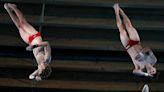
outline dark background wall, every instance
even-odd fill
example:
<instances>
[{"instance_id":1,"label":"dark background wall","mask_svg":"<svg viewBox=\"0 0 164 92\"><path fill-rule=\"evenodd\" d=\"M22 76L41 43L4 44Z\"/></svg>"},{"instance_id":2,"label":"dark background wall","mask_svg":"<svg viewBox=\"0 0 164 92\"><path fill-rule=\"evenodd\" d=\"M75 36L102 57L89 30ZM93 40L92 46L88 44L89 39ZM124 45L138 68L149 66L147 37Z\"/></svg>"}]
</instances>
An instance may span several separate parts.
<instances>
[{"instance_id":1,"label":"dark background wall","mask_svg":"<svg viewBox=\"0 0 164 92\"><path fill-rule=\"evenodd\" d=\"M164 39L163 35L164 31L164 0L122 0L118 1L112 0L46 0L0 0L0 37L1 41L0 46L0 86L1 92L19 92L23 91L28 92L40 92L51 91L66 92L70 91L79 92L141 92L143 86L146 82L150 86L151 92L164 92L164 82L163 78L164 66L163 60L164 48ZM142 44L153 49L154 52L158 59L156 66L160 74L157 79L150 79L141 77L137 77L132 74L133 65L128 55L122 45L119 39L119 32L116 26L115 16L113 6L114 2L118 2L128 16L139 33L141 38ZM20 37L17 29L11 20L9 16L3 7L5 2L15 3L19 9L23 12L28 21L38 30L42 33L43 39L50 42L52 49L52 55L53 59L51 65L53 71L51 77L39 82L28 80L28 76L32 71L36 69L36 64L32 53L25 50L26 45ZM44 16L44 22L41 21L42 8L45 3ZM40 26L42 30L39 30Z\"/></svg>"}]
</instances>

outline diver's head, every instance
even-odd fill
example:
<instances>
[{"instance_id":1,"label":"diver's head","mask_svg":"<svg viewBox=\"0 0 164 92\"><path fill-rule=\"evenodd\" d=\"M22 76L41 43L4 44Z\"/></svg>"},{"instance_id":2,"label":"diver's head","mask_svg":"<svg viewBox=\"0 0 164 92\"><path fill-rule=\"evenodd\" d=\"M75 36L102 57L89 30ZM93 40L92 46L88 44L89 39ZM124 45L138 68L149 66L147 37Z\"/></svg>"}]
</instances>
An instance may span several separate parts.
<instances>
[{"instance_id":1,"label":"diver's head","mask_svg":"<svg viewBox=\"0 0 164 92\"><path fill-rule=\"evenodd\" d=\"M49 65L42 71L41 75L40 73L41 78L46 78L50 76L52 71L51 67Z\"/></svg>"}]
</instances>

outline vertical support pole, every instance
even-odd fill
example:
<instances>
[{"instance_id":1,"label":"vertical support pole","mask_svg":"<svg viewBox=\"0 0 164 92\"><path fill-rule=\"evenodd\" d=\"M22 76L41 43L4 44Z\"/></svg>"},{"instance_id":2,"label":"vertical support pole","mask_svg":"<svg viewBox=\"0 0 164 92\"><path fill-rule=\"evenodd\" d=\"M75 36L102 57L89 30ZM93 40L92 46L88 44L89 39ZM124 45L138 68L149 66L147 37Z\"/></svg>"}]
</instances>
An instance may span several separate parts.
<instances>
[{"instance_id":1,"label":"vertical support pole","mask_svg":"<svg viewBox=\"0 0 164 92\"><path fill-rule=\"evenodd\" d=\"M40 20L39 31L40 33L42 30L42 28L44 21L45 8L45 6L46 0L43 0L42 4L42 8Z\"/></svg>"}]
</instances>

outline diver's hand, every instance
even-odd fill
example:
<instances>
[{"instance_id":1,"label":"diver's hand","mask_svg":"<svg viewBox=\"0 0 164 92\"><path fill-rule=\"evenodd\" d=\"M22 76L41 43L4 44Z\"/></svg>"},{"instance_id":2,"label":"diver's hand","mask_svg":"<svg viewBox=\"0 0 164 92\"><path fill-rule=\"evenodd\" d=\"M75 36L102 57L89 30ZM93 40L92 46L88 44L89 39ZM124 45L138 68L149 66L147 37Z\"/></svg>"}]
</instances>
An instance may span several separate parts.
<instances>
[{"instance_id":1,"label":"diver's hand","mask_svg":"<svg viewBox=\"0 0 164 92\"><path fill-rule=\"evenodd\" d=\"M137 76L141 76L150 77L150 78L155 77L151 74L146 72L144 72L140 70L133 70L133 74Z\"/></svg>"},{"instance_id":2,"label":"diver's hand","mask_svg":"<svg viewBox=\"0 0 164 92\"><path fill-rule=\"evenodd\" d=\"M42 79L40 75L39 74L39 69L35 70L32 74L29 75L29 79L32 80L41 81Z\"/></svg>"}]
</instances>

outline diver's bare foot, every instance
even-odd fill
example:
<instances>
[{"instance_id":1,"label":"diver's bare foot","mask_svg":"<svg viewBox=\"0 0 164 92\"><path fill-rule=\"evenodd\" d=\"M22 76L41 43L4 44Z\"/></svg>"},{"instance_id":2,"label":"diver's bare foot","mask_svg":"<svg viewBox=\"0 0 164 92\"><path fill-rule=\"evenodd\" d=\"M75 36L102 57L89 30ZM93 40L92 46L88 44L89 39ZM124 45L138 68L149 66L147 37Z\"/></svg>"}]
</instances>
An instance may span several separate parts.
<instances>
[{"instance_id":1,"label":"diver's bare foot","mask_svg":"<svg viewBox=\"0 0 164 92\"><path fill-rule=\"evenodd\" d=\"M117 3L116 2L113 6L114 10L115 9L119 8L119 4Z\"/></svg>"},{"instance_id":2,"label":"diver's bare foot","mask_svg":"<svg viewBox=\"0 0 164 92\"><path fill-rule=\"evenodd\" d=\"M16 8L17 7L16 4L7 3L9 4L7 5L11 8Z\"/></svg>"},{"instance_id":3,"label":"diver's bare foot","mask_svg":"<svg viewBox=\"0 0 164 92\"><path fill-rule=\"evenodd\" d=\"M117 2L116 5L115 3L113 7L117 16L118 13L119 15L119 6Z\"/></svg>"},{"instance_id":4,"label":"diver's bare foot","mask_svg":"<svg viewBox=\"0 0 164 92\"><path fill-rule=\"evenodd\" d=\"M4 7L7 11L8 7L8 3L5 3L4 6Z\"/></svg>"}]
</instances>

